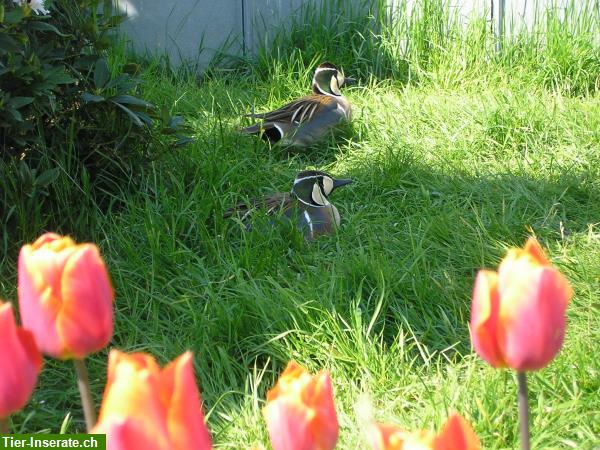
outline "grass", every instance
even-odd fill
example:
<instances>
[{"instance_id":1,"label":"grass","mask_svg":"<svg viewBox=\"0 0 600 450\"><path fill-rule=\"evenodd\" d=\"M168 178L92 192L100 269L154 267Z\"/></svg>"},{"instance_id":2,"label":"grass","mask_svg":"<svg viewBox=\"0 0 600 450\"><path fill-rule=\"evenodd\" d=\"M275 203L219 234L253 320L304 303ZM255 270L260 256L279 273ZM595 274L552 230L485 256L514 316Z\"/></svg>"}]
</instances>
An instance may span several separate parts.
<instances>
[{"instance_id":1,"label":"grass","mask_svg":"<svg viewBox=\"0 0 600 450\"><path fill-rule=\"evenodd\" d=\"M548 14L532 33L523 31L507 40L497 55L485 21L474 21L466 30L457 26L449 11L431 0L422 3L412 22L399 20L370 37L370 24L339 17L329 24L317 15L305 17L284 35L275 36L275 50L262 52L257 60L232 73L215 71L201 79L168 71L153 63L145 65L144 97L184 115L196 132L196 143L140 169L137 192L122 191L119 210L103 215L94 210L94 226L61 230L99 243L109 266L117 295L114 346L130 351L148 351L164 363L189 348L195 353L197 373L212 435L219 448L244 448L268 441L260 411L266 393L290 358L315 371L326 367L332 374L341 429L339 449L366 448L361 424L367 398L376 418L412 429L439 428L451 411L458 411L472 422L485 448L517 448L518 442L515 374L490 368L471 351L467 326L471 289L477 269L495 267L508 247L522 245L528 235L536 235L576 292L568 311L568 329L563 351L549 367L530 376L533 448L594 448L600 445L600 361L597 357L600 322L598 295L600 287L600 118L598 21L587 16ZM354 107L354 121L334 139L306 152L289 153L237 132L248 109L267 110L306 93L316 61L340 61L348 75L359 75L360 85L344 90ZM222 211L239 200L276 190L287 192L297 171L315 167L356 181L331 196L343 216L340 232L307 245L290 230L262 227L245 234L235 222L222 220ZM71 366L49 360L31 404L13 420L17 430L58 429L68 410L74 415L70 431L84 428ZM93 387L99 401L105 379L105 351L89 360ZM1 267L0 293L14 300L14 258Z\"/></svg>"}]
</instances>

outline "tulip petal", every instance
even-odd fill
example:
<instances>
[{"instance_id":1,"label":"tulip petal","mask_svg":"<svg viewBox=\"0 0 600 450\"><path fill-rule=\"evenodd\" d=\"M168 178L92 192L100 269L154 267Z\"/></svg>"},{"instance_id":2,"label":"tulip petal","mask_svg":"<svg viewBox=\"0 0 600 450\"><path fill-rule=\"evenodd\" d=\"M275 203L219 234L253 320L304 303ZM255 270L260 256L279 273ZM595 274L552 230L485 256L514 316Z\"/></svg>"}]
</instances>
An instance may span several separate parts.
<instances>
[{"instance_id":1,"label":"tulip petal","mask_svg":"<svg viewBox=\"0 0 600 450\"><path fill-rule=\"evenodd\" d=\"M501 307L501 319L510 333L506 333L504 347L505 358L510 366L516 370L523 371L537 370L546 366L556 355L562 346L566 324L566 309L572 294L570 286L564 277L554 268L550 266L523 269L521 277L512 279L510 285L505 288L504 300Z\"/></svg>"},{"instance_id":2,"label":"tulip petal","mask_svg":"<svg viewBox=\"0 0 600 450\"><path fill-rule=\"evenodd\" d=\"M523 249L510 249L498 268L498 273L480 270L475 283L471 315L471 335L474 347L481 357L495 367L510 367L518 371L537 370L547 365L558 354L563 342L566 324L566 309L572 295L571 287L565 277L549 262L540 246L535 239L530 238Z\"/></svg>"},{"instance_id":3,"label":"tulip petal","mask_svg":"<svg viewBox=\"0 0 600 450\"><path fill-rule=\"evenodd\" d=\"M370 427L369 436L369 440L373 449L374 450L402 450L404 443L406 432L398 426L390 424L381 424L375 423Z\"/></svg>"},{"instance_id":4,"label":"tulip petal","mask_svg":"<svg viewBox=\"0 0 600 450\"><path fill-rule=\"evenodd\" d=\"M113 312L112 308L113 292L105 266L96 246L90 244L80 245L77 252L70 257L64 268L61 283L62 307L58 316L56 326L60 337L70 355L79 358L102 349L109 343L113 330Z\"/></svg>"},{"instance_id":5,"label":"tulip petal","mask_svg":"<svg viewBox=\"0 0 600 450\"><path fill-rule=\"evenodd\" d=\"M506 367L506 363L504 359L500 344L503 334L502 325L499 321L500 301L498 289L498 277L496 273L491 271L480 270L476 278L473 296L471 314L471 336L474 348L481 357L490 363L493 367Z\"/></svg>"},{"instance_id":6,"label":"tulip petal","mask_svg":"<svg viewBox=\"0 0 600 450\"><path fill-rule=\"evenodd\" d=\"M166 425L166 413L157 394L160 390L160 369L152 357L141 353L129 355L117 350L111 350L109 357L109 366L106 386L98 423L106 427L111 427L113 422L117 423L134 418L136 422L136 429L143 429L143 433L155 437L158 445L163 446L169 446L168 433Z\"/></svg>"},{"instance_id":7,"label":"tulip petal","mask_svg":"<svg viewBox=\"0 0 600 450\"><path fill-rule=\"evenodd\" d=\"M109 442L122 443L123 447L114 447L125 450L147 448L142 444L126 447L136 434L152 440L154 446L148 448L182 450L210 450L211 444L201 409L200 398L194 377L192 357L191 353L185 353L162 370L151 356L143 353L127 354L112 349L109 356L108 376L98 423L93 431L109 433Z\"/></svg>"},{"instance_id":8,"label":"tulip petal","mask_svg":"<svg viewBox=\"0 0 600 450\"><path fill-rule=\"evenodd\" d=\"M309 425L315 413L300 406L294 401L281 399L268 404L263 411L272 446L274 450L310 450L318 448L309 429Z\"/></svg>"},{"instance_id":9,"label":"tulip petal","mask_svg":"<svg viewBox=\"0 0 600 450\"><path fill-rule=\"evenodd\" d=\"M200 397L194 375L192 352L186 352L168 365L164 370L162 376L163 391L167 391L167 400L166 405L168 410L167 425L175 449L182 450L211 449L211 440L205 424Z\"/></svg>"},{"instance_id":10,"label":"tulip petal","mask_svg":"<svg viewBox=\"0 0 600 450\"><path fill-rule=\"evenodd\" d=\"M37 348L32 334L28 331L17 327L15 321L11 304L0 302L0 366L2 370L0 374L0 419L4 418L23 407L27 402L35 386L42 364L42 358Z\"/></svg>"},{"instance_id":11,"label":"tulip petal","mask_svg":"<svg viewBox=\"0 0 600 450\"><path fill-rule=\"evenodd\" d=\"M333 389L330 376L327 372L322 372L312 377L307 371L292 361L282 374L275 387L267 393L267 404L263 411L274 450L328 450L334 448L338 437L338 424L333 397Z\"/></svg>"},{"instance_id":12,"label":"tulip petal","mask_svg":"<svg viewBox=\"0 0 600 450\"><path fill-rule=\"evenodd\" d=\"M478 438L469 424L458 414L453 414L448 420L442 430L435 439L433 446L433 450L478 450L480 447L480 443Z\"/></svg>"},{"instance_id":13,"label":"tulip petal","mask_svg":"<svg viewBox=\"0 0 600 450\"><path fill-rule=\"evenodd\" d=\"M61 258L55 258L52 252L41 250L34 252L32 246L24 246L20 251L18 266L18 287L19 307L23 326L33 332L40 350L51 355L59 355L63 350L61 340L54 325L61 307L60 292L60 279L58 274L62 273L62 268L66 262L66 254Z\"/></svg>"},{"instance_id":14,"label":"tulip petal","mask_svg":"<svg viewBox=\"0 0 600 450\"><path fill-rule=\"evenodd\" d=\"M161 440L156 438L155 433L150 433L144 426L134 419L130 419L115 420L109 423L95 428L92 433L99 434L106 434L107 438L107 449L114 450L132 450L136 449L153 450L173 450L173 447Z\"/></svg>"}]
</instances>

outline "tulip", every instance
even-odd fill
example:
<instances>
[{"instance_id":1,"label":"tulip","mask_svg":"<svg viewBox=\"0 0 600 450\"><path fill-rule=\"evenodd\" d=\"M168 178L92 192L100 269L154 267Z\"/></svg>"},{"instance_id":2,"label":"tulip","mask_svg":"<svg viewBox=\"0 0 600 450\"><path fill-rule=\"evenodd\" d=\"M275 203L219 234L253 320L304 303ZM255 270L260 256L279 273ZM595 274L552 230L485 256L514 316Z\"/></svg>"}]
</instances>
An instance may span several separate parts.
<instances>
[{"instance_id":1,"label":"tulip","mask_svg":"<svg viewBox=\"0 0 600 450\"><path fill-rule=\"evenodd\" d=\"M329 450L334 448L338 437L338 423L334 404L331 378L327 372L322 372L314 376L310 375L306 370L292 361L282 374L275 387L267 393L267 404L263 411L272 445L275 450Z\"/></svg>"},{"instance_id":2,"label":"tulip","mask_svg":"<svg viewBox=\"0 0 600 450\"><path fill-rule=\"evenodd\" d=\"M211 442L202 411L200 397L194 376L192 357L191 352L186 352L161 370L153 357L143 353L126 354L116 350L111 350L109 357L107 381L98 423L91 433L107 433L107 448L114 450L135 450L141 448L148 450L205 450L211 448Z\"/></svg>"},{"instance_id":3,"label":"tulip","mask_svg":"<svg viewBox=\"0 0 600 450\"><path fill-rule=\"evenodd\" d=\"M523 249L511 249L501 263L497 272L483 270L478 273L474 289L471 316L471 335L474 348L482 358L497 368L510 367L518 371L529 371L543 368L554 358L561 348L565 332L565 314L572 292L568 282L557 269L550 264L536 240L531 237Z\"/></svg>"},{"instance_id":4,"label":"tulip","mask_svg":"<svg viewBox=\"0 0 600 450\"><path fill-rule=\"evenodd\" d=\"M375 424L371 426L370 438L372 446L374 450L478 450L480 446L479 440L469 424L459 414L453 414L448 420L442 430L437 436L433 433L428 431L408 432L394 425L384 424Z\"/></svg>"},{"instance_id":5,"label":"tulip","mask_svg":"<svg viewBox=\"0 0 600 450\"><path fill-rule=\"evenodd\" d=\"M0 421L5 423L7 417L14 412L20 410L27 402L35 386L42 364L42 358L36 346L33 335L27 330L17 327L14 317L11 304L0 301Z\"/></svg>"},{"instance_id":6,"label":"tulip","mask_svg":"<svg viewBox=\"0 0 600 450\"><path fill-rule=\"evenodd\" d=\"M92 244L75 244L71 238L47 233L31 245L26 245L21 249L18 266L18 286L19 302L23 325L34 334L36 341L42 352L53 357L63 359L75 358L80 359L91 353L99 351L108 344L113 332L113 293L105 266L96 246Z\"/></svg>"}]
</instances>

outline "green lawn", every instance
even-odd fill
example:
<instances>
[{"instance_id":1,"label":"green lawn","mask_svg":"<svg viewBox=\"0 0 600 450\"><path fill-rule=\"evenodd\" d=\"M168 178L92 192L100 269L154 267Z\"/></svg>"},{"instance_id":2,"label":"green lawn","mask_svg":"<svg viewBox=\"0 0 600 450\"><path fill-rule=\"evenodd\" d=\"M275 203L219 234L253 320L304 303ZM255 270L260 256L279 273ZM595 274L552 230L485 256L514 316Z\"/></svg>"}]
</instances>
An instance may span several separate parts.
<instances>
[{"instance_id":1,"label":"green lawn","mask_svg":"<svg viewBox=\"0 0 600 450\"><path fill-rule=\"evenodd\" d=\"M553 262L571 281L575 294L568 311L568 327L563 351L549 367L530 376L533 448L593 448L600 445L600 299L600 78L588 69L600 67L599 51L584 33L579 41L565 39L563 58L557 49L536 56L533 47L510 47L500 63L470 57L465 43L422 68L413 58L395 71L371 70L368 57L343 65L347 75L359 74L359 84L344 91L354 106L354 122L330 141L307 151L290 153L235 131L248 122L240 117L252 107L262 112L307 93L314 61L307 55L274 60L265 70L215 74L203 79L172 75L150 64L143 73L145 98L185 116L194 129L196 142L139 169L140 186L135 193L122 193L123 207L97 218L93 233L105 256L116 291L116 329L113 345L126 351L149 351L164 363L190 348L194 352L198 379L211 432L218 448L245 448L268 441L261 414L265 394L290 358L315 371L325 367L331 372L340 424L340 449L364 448L363 424L365 396L372 404L374 417L413 429L439 428L451 411L458 411L472 423L485 449L518 448L515 373L492 369L472 352L468 331L471 289L478 268L495 268L508 247L522 245L530 234L538 237ZM221 219L224 210L238 201L267 192L288 190L297 171L314 167L355 181L331 196L343 219L338 233L309 244L288 229L260 227L245 233L235 221ZM17 428L58 430L67 410L74 415L70 430L83 429L72 367L49 361L30 405L14 419ZM93 388L100 399L107 356L105 351L90 360ZM339 53L323 49L321 59L334 59ZM15 298L7 282L4 296Z\"/></svg>"}]
</instances>

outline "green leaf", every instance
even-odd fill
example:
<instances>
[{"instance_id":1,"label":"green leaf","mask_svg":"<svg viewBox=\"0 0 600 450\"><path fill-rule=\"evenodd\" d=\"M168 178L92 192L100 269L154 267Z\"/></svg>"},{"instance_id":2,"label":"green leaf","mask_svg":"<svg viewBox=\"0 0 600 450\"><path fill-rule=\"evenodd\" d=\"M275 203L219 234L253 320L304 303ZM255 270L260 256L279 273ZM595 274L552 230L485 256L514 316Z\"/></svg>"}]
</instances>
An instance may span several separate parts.
<instances>
[{"instance_id":1,"label":"green leaf","mask_svg":"<svg viewBox=\"0 0 600 450\"><path fill-rule=\"evenodd\" d=\"M52 168L54 169L49 169L45 171L39 176L35 179L36 184L42 187L46 187L57 179L59 175L59 168Z\"/></svg>"},{"instance_id":2,"label":"green leaf","mask_svg":"<svg viewBox=\"0 0 600 450\"><path fill-rule=\"evenodd\" d=\"M194 138L188 136L182 135L177 135L177 139L174 144L177 147L183 146L193 142L195 141Z\"/></svg>"},{"instance_id":3,"label":"green leaf","mask_svg":"<svg viewBox=\"0 0 600 450\"><path fill-rule=\"evenodd\" d=\"M32 97L14 97L7 101L8 105L13 108L18 109L22 107L32 103L35 99Z\"/></svg>"},{"instance_id":4,"label":"green leaf","mask_svg":"<svg viewBox=\"0 0 600 450\"><path fill-rule=\"evenodd\" d=\"M29 28L34 30L43 31L47 31L52 32L62 37L68 37L71 35L61 33L56 27L48 23L39 21L33 21L29 22Z\"/></svg>"},{"instance_id":5,"label":"green leaf","mask_svg":"<svg viewBox=\"0 0 600 450\"><path fill-rule=\"evenodd\" d=\"M22 21L25 15L24 12L24 8L21 7L17 7L5 13L4 20L5 23L10 24L16 24Z\"/></svg>"},{"instance_id":6,"label":"green leaf","mask_svg":"<svg viewBox=\"0 0 600 450\"><path fill-rule=\"evenodd\" d=\"M107 61L105 58L101 58L96 61L94 76L94 81L96 89L100 89L104 87L110 79L110 73Z\"/></svg>"},{"instance_id":7,"label":"green leaf","mask_svg":"<svg viewBox=\"0 0 600 450\"><path fill-rule=\"evenodd\" d=\"M105 97L97 95L92 94L88 92L85 92L80 95L85 104L90 103L95 103L102 102L106 100Z\"/></svg>"},{"instance_id":8,"label":"green leaf","mask_svg":"<svg viewBox=\"0 0 600 450\"><path fill-rule=\"evenodd\" d=\"M136 110L136 115L149 127L151 127L153 123L153 121L151 117L145 113L137 111Z\"/></svg>"},{"instance_id":9,"label":"green leaf","mask_svg":"<svg viewBox=\"0 0 600 450\"><path fill-rule=\"evenodd\" d=\"M177 129L185 124L185 119L181 116L171 116L169 122L168 127L173 129Z\"/></svg>"},{"instance_id":10,"label":"green leaf","mask_svg":"<svg viewBox=\"0 0 600 450\"><path fill-rule=\"evenodd\" d=\"M17 41L7 34L3 32L4 33L0 33L0 50L4 50L5 52L14 53L18 52L22 53L23 50Z\"/></svg>"},{"instance_id":11,"label":"green leaf","mask_svg":"<svg viewBox=\"0 0 600 450\"><path fill-rule=\"evenodd\" d=\"M112 102L114 104L121 109L129 116L133 123L140 127L144 127L144 123L140 119L137 114L130 109L119 103Z\"/></svg>"},{"instance_id":12,"label":"green leaf","mask_svg":"<svg viewBox=\"0 0 600 450\"><path fill-rule=\"evenodd\" d=\"M46 81L56 85L61 84L73 84L76 80L69 75L64 72L64 67L56 67L50 70L46 70L44 73Z\"/></svg>"},{"instance_id":13,"label":"green leaf","mask_svg":"<svg viewBox=\"0 0 600 450\"><path fill-rule=\"evenodd\" d=\"M4 5L2 4L0 4L0 23L2 23L4 22L5 10Z\"/></svg>"},{"instance_id":14,"label":"green leaf","mask_svg":"<svg viewBox=\"0 0 600 450\"><path fill-rule=\"evenodd\" d=\"M6 109L13 117L16 121L21 122L23 121L22 115L19 112L19 111L13 108Z\"/></svg>"},{"instance_id":15,"label":"green leaf","mask_svg":"<svg viewBox=\"0 0 600 450\"><path fill-rule=\"evenodd\" d=\"M154 105L142 99L129 95L120 95L109 98L112 101L118 103L130 105L139 106L149 109L153 109Z\"/></svg>"}]
</instances>

